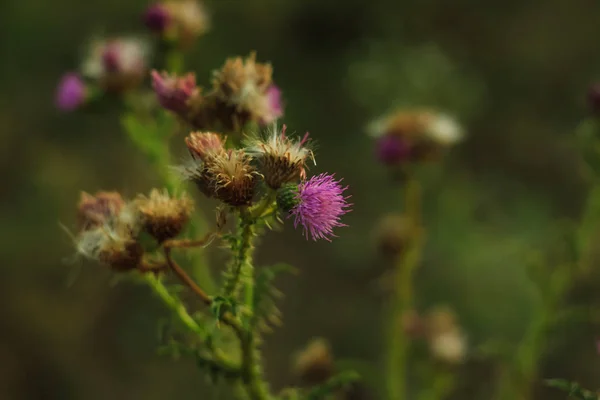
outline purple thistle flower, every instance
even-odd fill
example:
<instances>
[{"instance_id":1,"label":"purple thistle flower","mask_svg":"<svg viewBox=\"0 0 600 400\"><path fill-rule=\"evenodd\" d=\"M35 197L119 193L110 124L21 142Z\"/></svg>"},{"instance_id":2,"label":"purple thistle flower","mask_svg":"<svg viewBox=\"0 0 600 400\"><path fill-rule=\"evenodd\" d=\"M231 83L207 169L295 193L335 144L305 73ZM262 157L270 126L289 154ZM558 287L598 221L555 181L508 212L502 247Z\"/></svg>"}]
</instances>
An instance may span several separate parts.
<instances>
[{"instance_id":1,"label":"purple thistle flower","mask_svg":"<svg viewBox=\"0 0 600 400\"><path fill-rule=\"evenodd\" d=\"M406 141L399 137L392 135L384 135L377 140L376 145L376 155L379 161L387 165L397 164L407 160L410 155L410 146Z\"/></svg>"},{"instance_id":2,"label":"purple thistle flower","mask_svg":"<svg viewBox=\"0 0 600 400\"><path fill-rule=\"evenodd\" d=\"M146 10L143 16L143 20L146 27L152 31L160 33L164 31L167 27L171 19L171 15L167 9L163 4L158 3L149 6Z\"/></svg>"},{"instance_id":3,"label":"purple thistle flower","mask_svg":"<svg viewBox=\"0 0 600 400\"><path fill-rule=\"evenodd\" d=\"M307 181L302 182L298 187L296 195L296 199L297 204L292 208L290 213L295 216L294 226L302 225L305 236L308 240L309 232L313 240L322 239L331 241L330 237L334 237L333 228L347 226L340 222L340 217L349 211L348 207L352 206L347 202L348 196L344 196L343 193L347 188L342 186L340 181L334 180L334 175L322 174L312 177Z\"/></svg>"},{"instance_id":4,"label":"purple thistle flower","mask_svg":"<svg viewBox=\"0 0 600 400\"><path fill-rule=\"evenodd\" d=\"M63 111L72 111L78 108L84 103L86 96L86 89L85 84L81 78L77 73L66 73L61 79L56 90L55 103L57 108Z\"/></svg>"},{"instance_id":5,"label":"purple thistle flower","mask_svg":"<svg viewBox=\"0 0 600 400\"><path fill-rule=\"evenodd\" d=\"M188 108L187 102L197 91L195 75L190 73L182 77L178 77L167 73L160 73L155 70L151 72L152 78L152 86L162 107L175 113L182 114L186 112Z\"/></svg>"}]
</instances>

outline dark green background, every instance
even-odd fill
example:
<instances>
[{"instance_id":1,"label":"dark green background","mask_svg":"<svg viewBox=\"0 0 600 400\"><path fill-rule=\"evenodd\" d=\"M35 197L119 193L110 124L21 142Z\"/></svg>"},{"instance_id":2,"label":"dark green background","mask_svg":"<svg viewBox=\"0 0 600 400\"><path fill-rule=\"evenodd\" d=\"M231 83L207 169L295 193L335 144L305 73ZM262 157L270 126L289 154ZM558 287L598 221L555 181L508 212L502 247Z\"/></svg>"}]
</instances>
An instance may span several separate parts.
<instances>
[{"instance_id":1,"label":"dark green background","mask_svg":"<svg viewBox=\"0 0 600 400\"><path fill-rule=\"evenodd\" d=\"M372 140L364 134L364 125L396 103L443 106L458 114L469 134L434 175L425 205L429 236L424 263L418 278L420 306L446 302L456 309L473 345L492 337L518 341L534 309L534 297L524 271L524 257L533 246L543 243L556 218L578 215L586 189L571 135L578 122L586 116L585 92L600 72L600 2L579 0L514 1L448 0L398 1L224 0L207 3L213 15L213 30L199 41L186 62L206 84L211 70L220 66L226 57L257 50L259 59L272 61L287 104L285 121L293 131L309 131L319 142L315 172L336 172L350 187L354 209L333 244L308 242L288 224L283 234L269 233L258 252L259 262L287 261L301 269L300 276L282 279L284 326L269 337L265 346L267 375L277 388L291 381L288 373L291 353L317 334L330 339L337 357L371 362L377 373L383 349L380 330L384 300L369 282L386 268L376 252L370 235L380 216L399 207L398 189L372 155ZM5 0L0 4L0 320L0 399L188 399L212 396L191 361L173 362L155 355L156 321L166 312L145 288L123 283L111 288L109 273L87 263L72 287L65 285L70 268L61 261L73 253L69 237L59 227L59 222L72 227L79 190L117 189L128 195L148 191L157 181L149 165L126 138L119 125L117 107L104 113L61 115L53 107L54 86L62 73L77 66L85 40L95 33L143 32L139 16L145 1ZM543 376L573 378L593 388L599 377L593 325L576 324L558 329L556 345L544 361ZM460 397L488 399L493 374L486 368L466 368L465 389L481 392ZM409 72L425 71L424 86L416 85ZM373 63L383 69L372 80L364 70ZM540 391L539 398L562 398L558 393ZM177 152L183 152L182 142L173 143Z\"/></svg>"}]
</instances>

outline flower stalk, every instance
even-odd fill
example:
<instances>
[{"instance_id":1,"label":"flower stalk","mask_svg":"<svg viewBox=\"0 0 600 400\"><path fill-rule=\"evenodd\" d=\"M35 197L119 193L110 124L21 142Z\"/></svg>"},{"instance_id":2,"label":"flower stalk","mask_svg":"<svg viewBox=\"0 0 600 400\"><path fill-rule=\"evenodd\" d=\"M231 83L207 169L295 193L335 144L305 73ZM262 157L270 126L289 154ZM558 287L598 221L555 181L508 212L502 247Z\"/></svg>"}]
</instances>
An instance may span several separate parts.
<instances>
[{"instance_id":1,"label":"flower stalk","mask_svg":"<svg viewBox=\"0 0 600 400\"><path fill-rule=\"evenodd\" d=\"M412 308L414 300L413 288L414 274L420 263L422 250L424 242L424 237L421 225L421 187L417 179L411 176L408 180L405 187L405 198L404 202L405 212L409 219L412 231L406 251L399 254L396 259L396 278L391 307L391 316L389 320L388 337L388 355L386 375L387 390L390 399L404 399L408 396L406 383L407 375L407 364L409 352L409 338L404 329L398 329L398 321Z\"/></svg>"}]
</instances>

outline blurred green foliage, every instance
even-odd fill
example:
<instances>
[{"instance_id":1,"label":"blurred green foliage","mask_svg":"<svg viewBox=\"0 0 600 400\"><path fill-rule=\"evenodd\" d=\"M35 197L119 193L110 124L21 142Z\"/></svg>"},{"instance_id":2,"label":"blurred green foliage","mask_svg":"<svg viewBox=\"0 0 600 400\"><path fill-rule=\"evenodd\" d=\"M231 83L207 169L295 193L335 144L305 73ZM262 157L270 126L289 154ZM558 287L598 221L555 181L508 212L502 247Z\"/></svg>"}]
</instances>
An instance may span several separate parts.
<instances>
[{"instance_id":1,"label":"blurred green foliage","mask_svg":"<svg viewBox=\"0 0 600 400\"><path fill-rule=\"evenodd\" d=\"M428 188L425 207L429 238L417 284L420 299L428 304L447 303L456 309L474 347L491 338L518 342L535 311L536 299L525 269L531 249L548 246L557 218L578 216L587 186L572 139L577 124L586 114L584 95L587 86L600 76L600 54L598 47L600 4L582 0L512 1L402 1L230 0L207 2L213 16L213 31L197 44L187 62L203 84L226 57L258 50L258 59L273 61L276 82L283 88L287 107L285 121L292 130L309 131L319 142L315 172L335 171L351 188L354 211L346 220L349 225L332 244L307 242L288 226L282 235L268 235L258 253L258 263L290 262L301 271L299 276L282 279L284 326L266 340L267 375L277 387L290 382L289 355L314 335L327 336L340 359L360 359L378 369L381 361L382 296L364 281L377 278L386 267L368 237L380 216L399 207L396 185L372 156L372 142L363 131L368 121L398 104L425 103L455 111L468 127L468 139L453 152L443 170L432 171L435 184ZM0 5L0 46L3 55L0 67L0 169L3 184L0 189L0 321L0 399L196 398L207 389L192 361L171 362L156 355L156 320L168 314L145 288L125 284L111 287L108 271L84 264L73 286L65 285L71 268L61 261L73 252L69 237L61 233L57 222L74 225L74 208L80 190L115 189L130 195L147 190L160 180L128 140L119 124L117 104L95 114L60 115L53 107L52 96L59 75L77 66L81 48L92 34L142 31L139 14L147 4L143 1L8 0ZM556 334L558 342L544 360L541 376L560 376L594 388L600 380L595 344L598 322L561 325ZM487 398L496 370L475 360L463 367L472 380L458 383L456 398ZM578 301L596 304L598 273L574 295ZM537 393L540 399L564 398L540 384ZM174 149L184 154L180 138L175 138ZM221 259L217 250L212 256L216 270Z\"/></svg>"}]
</instances>

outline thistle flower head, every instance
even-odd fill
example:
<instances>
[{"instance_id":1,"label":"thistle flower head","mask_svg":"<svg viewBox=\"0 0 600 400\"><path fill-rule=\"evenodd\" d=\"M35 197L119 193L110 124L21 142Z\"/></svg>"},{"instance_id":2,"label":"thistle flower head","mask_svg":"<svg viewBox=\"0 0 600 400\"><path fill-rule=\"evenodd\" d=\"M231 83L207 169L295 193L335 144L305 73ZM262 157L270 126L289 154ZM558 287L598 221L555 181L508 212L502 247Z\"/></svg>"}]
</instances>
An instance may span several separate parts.
<instances>
[{"instance_id":1,"label":"thistle flower head","mask_svg":"<svg viewBox=\"0 0 600 400\"><path fill-rule=\"evenodd\" d=\"M132 37L122 37L106 40L97 40L92 43L89 54L84 63L82 69L84 75L97 80L108 91L120 92L136 86L141 82L146 72L149 49L148 43L140 39Z\"/></svg>"},{"instance_id":2,"label":"thistle flower head","mask_svg":"<svg viewBox=\"0 0 600 400\"><path fill-rule=\"evenodd\" d=\"M297 354L294 360L293 368L296 376L305 384L311 386L321 384L327 381L335 373L334 361L331 349L329 344L324 338L314 338L308 343L304 349Z\"/></svg>"},{"instance_id":3,"label":"thistle flower head","mask_svg":"<svg viewBox=\"0 0 600 400\"><path fill-rule=\"evenodd\" d=\"M290 184L279 191L286 191L293 194L293 204L289 213L295 217L294 226L302 225L306 237L311 236L313 240L322 239L330 241L334 235L333 228L347 226L339 221L341 216L348 212L351 205L347 202L348 196L344 196L344 191L348 188L341 185L341 181L336 181L333 175L324 174L320 174L300 183L292 192Z\"/></svg>"},{"instance_id":4,"label":"thistle flower head","mask_svg":"<svg viewBox=\"0 0 600 400\"><path fill-rule=\"evenodd\" d=\"M240 206L249 205L252 201L257 181L257 173L250 163L251 157L242 150L230 150L214 157L206 165L205 176L211 183L211 187L214 187L214 197L232 206Z\"/></svg>"},{"instance_id":5,"label":"thistle flower head","mask_svg":"<svg viewBox=\"0 0 600 400\"><path fill-rule=\"evenodd\" d=\"M180 115L185 115L189 109L188 100L200 91L196 85L196 79L194 74L190 73L182 77L171 75L166 72L160 73L154 69L151 73L152 81L152 86L157 96L159 102L162 107L166 109L174 112Z\"/></svg>"},{"instance_id":6,"label":"thistle flower head","mask_svg":"<svg viewBox=\"0 0 600 400\"><path fill-rule=\"evenodd\" d=\"M280 132L275 124L265 139L251 139L248 144L247 152L260 161L260 171L264 177L266 184L273 189L279 189L282 185L306 178L305 165L307 157L312 157L312 152L308 146L307 148L308 134L307 132L301 140L296 140L292 139L286 135L286 128L285 124Z\"/></svg>"},{"instance_id":7,"label":"thistle flower head","mask_svg":"<svg viewBox=\"0 0 600 400\"><path fill-rule=\"evenodd\" d=\"M79 75L75 73L66 73L61 79L57 87L55 97L55 104L58 109L62 111L72 111L80 107L85 102L87 90L85 84Z\"/></svg>"},{"instance_id":8,"label":"thistle flower head","mask_svg":"<svg viewBox=\"0 0 600 400\"><path fill-rule=\"evenodd\" d=\"M376 155L381 162L388 165L401 164L407 162L428 160L439 154L441 150L449 147L462 139L463 135L462 129L455 120L448 115L428 110L401 110L376 121L369 126L369 133L377 139Z\"/></svg>"},{"instance_id":9,"label":"thistle flower head","mask_svg":"<svg viewBox=\"0 0 600 400\"><path fill-rule=\"evenodd\" d=\"M143 17L143 21L147 28L155 32L161 33L165 31L172 19L172 17L169 11L168 7L160 3L156 3L149 6L145 11Z\"/></svg>"},{"instance_id":10,"label":"thistle flower head","mask_svg":"<svg viewBox=\"0 0 600 400\"><path fill-rule=\"evenodd\" d=\"M209 132L193 132L185 138L185 142L192 157L192 158L200 160L206 163L210 159L218 155L225 153L225 149L224 145L225 139L220 134Z\"/></svg>"},{"instance_id":11,"label":"thistle flower head","mask_svg":"<svg viewBox=\"0 0 600 400\"><path fill-rule=\"evenodd\" d=\"M230 106L235 113L232 117L244 121L244 117L263 123L270 123L282 115L281 95L279 89L272 84L272 68L270 64L256 63L256 53L252 52L244 61L241 57L228 59L220 70L214 72L213 87L215 96L226 105Z\"/></svg>"},{"instance_id":12,"label":"thistle flower head","mask_svg":"<svg viewBox=\"0 0 600 400\"><path fill-rule=\"evenodd\" d=\"M154 188L147 197L140 195L136 201L137 208L141 216L143 222L144 230L156 239L160 243L166 240L176 237L183 229L189 220L193 209L193 203L191 199L184 195L179 198L171 197L166 190L160 191Z\"/></svg>"},{"instance_id":13,"label":"thistle flower head","mask_svg":"<svg viewBox=\"0 0 600 400\"><path fill-rule=\"evenodd\" d=\"M136 238L140 228L141 221L135 207L131 204L127 204L121 208L118 213L112 214L105 219L102 224L81 232L76 239L76 247L78 254L86 258L95 260L107 265L116 270L123 271L134 269L139 265L143 255L143 249Z\"/></svg>"},{"instance_id":14,"label":"thistle flower head","mask_svg":"<svg viewBox=\"0 0 600 400\"><path fill-rule=\"evenodd\" d=\"M169 29L172 31L167 34L171 34L184 46L189 46L195 38L207 32L210 27L210 18L203 4L196 0L177 0L165 2L164 6L171 18Z\"/></svg>"},{"instance_id":15,"label":"thistle flower head","mask_svg":"<svg viewBox=\"0 0 600 400\"><path fill-rule=\"evenodd\" d=\"M80 230L88 230L102 225L108 220L117 217L125 205L124 201L118 192L97 192L94 196L82 191L80 198L78 209L78 221Z\"/></svg>"}]
</instances>

